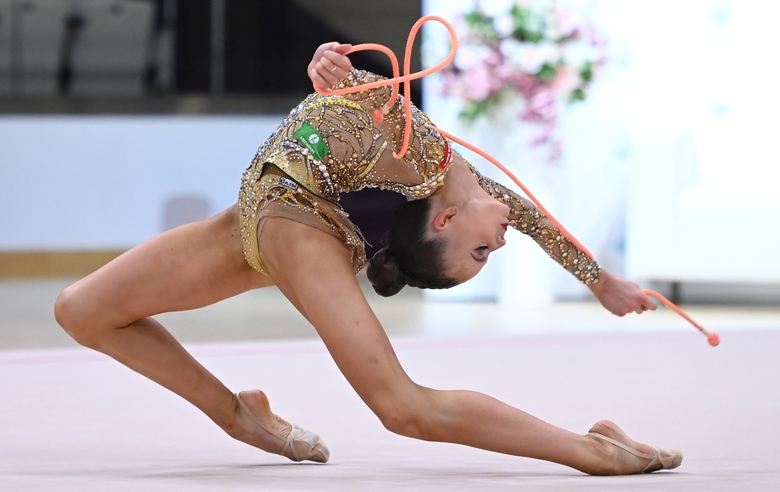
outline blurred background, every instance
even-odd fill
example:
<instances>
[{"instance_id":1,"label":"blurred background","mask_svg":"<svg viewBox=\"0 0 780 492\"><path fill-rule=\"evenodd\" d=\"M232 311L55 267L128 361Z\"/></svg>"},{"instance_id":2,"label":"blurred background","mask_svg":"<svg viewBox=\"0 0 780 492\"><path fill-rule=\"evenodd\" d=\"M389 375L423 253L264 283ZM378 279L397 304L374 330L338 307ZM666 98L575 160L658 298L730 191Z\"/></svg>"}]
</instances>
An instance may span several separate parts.
<instances>
[{"instance_id":1,"label":"blurred background","mask_svg":"<svg viewBox=\"0 0 780 492\"><path fill-rule=\"evenodd\" d=\"M426 13L438 13L460 25L461 54L475 45L467 36L489 29L473 19L477 15L499 30L515 5L523 12L541 9L544 20L559 27L558 33L544 32L536 44L526 41L516 58L527 65L529 48L558 48L560 36L580 37L580 46L563 45L562 54L570 71L580 71L588 55L596 66L584 101L573 103L559 102L554 134L561 142L560 157L552 164L524 141L523 129L529 126L518 111L507 116L500 108L474 124L464 124L459 115L469 94L441 94L449 80L426 79L425 106L434 121L478 142L515 171L572 233L586 245L607 269L656 288L682 302L763 302L780 306L780 264L766 258L765 246L780 241L780 195L775 185L780 154L771 135L779 128L774 116L780 107L773 85L780 72L773 54L780 45L773 32L780 5L760 1L688 0L684 2L635 0L531 1L494 0L475 3L469 0L427 0ZM508 295L508 301L540 303L583 296L585 289L553 264L546 289L517 290L515 279L531 272L533 265L512 265L514 259L539 252L515 253L506 248L500 252L513 258L496 262L474 292L464 285L463 298L498 289L494 296ZM511 61L505 50L491 75L494 79ZM424 51L432 59L442 59L447 47ZM437 43L448 38L441 28L429 35ZM477 71L490 62L460 61ZM470 58L491 58L490 49ZM479 164L496 178L506 180L485 165ZM501 106L512 105L512 99L504 97ZM518 37L517 12L513 37Z\"/></svg>"},{"instance_id":2,"label":"blurred background","mask_svg":"<svg viewBox=\"0 0 780 492\"><path fill-rule=\"evenodd\" d=\"M422 14L437 14L455 23L474 8L495 20L516 4L525 8L541 2L449 0L263 0L0 0L0 279L6 299L0 319L6 334L12 330L11 311L37 292L26 288L55 278L43 297L46 310L60 285L87 273L147 238L178 225L209 216L235 203L240 177L258 147L292 107L311 91L305 68L317 46L327 41L384 43L401 57L410 27ZM515 115L499 113L469 125L459 116L466 102L443 89L443 79L435 75L413 85L413 99L442 127L483 147L509 165L609 270L664 292L678 302L774 308L780 304L780 266L772 251L780 240L780 196L775 185L780 157L774 136L780 101L776 93L778 41L774 33L780 6L758 0L573 0L554 3L599 33L605 57L582 103L559 105L556 135L562 145L555 163L543 162L521 137L527 125ZM593 301L588 292L519 235L476 280L449 292L430 292L426 301L473 301L533 310L564 302ZM380 246L390 215L403 198L390 193L367 191L345 197L345 205L374 248ZM429 26L417 42L411 70L434 64L447 53L449 40L441 26ZM360 53L351 57L355 66L389 76L389 64L381 53ZM475 158L471 162L501 181L488 164Z\"/></svg>"},{"instance_id":3,"label":"blurred background","mask_svg":"<svg viewBox=\"0 0 780 492\"><path fill-rule=\"evenodd\" d=\"M258 147L286 113L312 91L306 68L316 47L328 41L354 42L377 41L402 53L408 28L422 15L420 1L403 1L392 4L346 0L325 3L307 0L286 1L218 0L193 1L159 0L0 0L0 146L4 149L0 171L0 252L122 251L163 230L220 211L235 202L239 177ZM358 53L353 58L356 66L381 73L390 67L383 55ZM367 194L373 198L357 202L356 216L379 200L397 204L399 197ZM379 244L378 230L368 224L371 243ZM419 48L412 69L419 70ZM28 200L34 194L47 200Z\"/></svg>"}]
</instances>

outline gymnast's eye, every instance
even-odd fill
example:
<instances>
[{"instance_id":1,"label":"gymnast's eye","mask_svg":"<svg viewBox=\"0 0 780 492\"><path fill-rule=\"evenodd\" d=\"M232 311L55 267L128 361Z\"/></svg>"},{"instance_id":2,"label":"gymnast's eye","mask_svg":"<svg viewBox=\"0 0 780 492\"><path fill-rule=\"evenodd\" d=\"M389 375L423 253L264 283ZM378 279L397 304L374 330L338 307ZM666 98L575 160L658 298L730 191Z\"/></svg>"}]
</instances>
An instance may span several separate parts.
<instances>
[{"instance_id":1,"label":"gymnast's eye","mask_svg":"<svg viewBox=\"0 0 780 492\"><path fill-rule=\"evenodd\" d=\"M489 247L486 244L475 249L471 256L476 261L480 263L485 263L487 259Z\"/></svg>"}]
</instances>

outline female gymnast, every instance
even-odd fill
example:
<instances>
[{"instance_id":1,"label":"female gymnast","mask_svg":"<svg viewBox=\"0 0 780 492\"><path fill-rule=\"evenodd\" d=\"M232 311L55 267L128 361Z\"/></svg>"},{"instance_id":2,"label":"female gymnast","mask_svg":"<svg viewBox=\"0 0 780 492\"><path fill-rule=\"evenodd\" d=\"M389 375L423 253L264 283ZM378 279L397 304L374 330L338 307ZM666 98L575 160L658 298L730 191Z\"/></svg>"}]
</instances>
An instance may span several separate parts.
<instances>
[{"instance_id":1,"label":"female gymnast","mask_svg":"<svg viewBox=\"0 0 780 492\"><path fill-rule=\"evenodd\" d=\"M586 284L607 309L618 316L657 308L655 303L635 284L606 272L577 248L528 201L473 169L450 145L423 113L414 108L411 144L401 159L392 154L402 136L404 120L402 97L389 105L390 87L380 87L345 96L311 95L296 107L260 149L242 179L238 203L212 218L170 230L141 244L64 290L55 304L56 320L77 342L104 353L193 403L231 437L263 450L296 460L328 461L329 451L318 435L290 424L272 412L264 392L252 389L235 394L192 357L152 315L203 307L251 289L276 286L316 329L336 363L355 391L392 433L424 440L456 443L493 451L560 463L589 474L610 475L639 473L679 467L682 454L636 442L610 421L597 422L585 436L560 429L486 395L469 391L438 391L415 384L400 366L385 332L366 301L355 275L366 263L362 238L338 204L339 193L374 186L403 193L409 200L396 212L386 246L369 261L367 272L377 294L390 297L406 285L423 288L448 288L478 274L492 252L505 245L505 233L509 225L532 237L552 258ZM309 77L320 87L349 87L375 80L379 77L353 68L346 54L351 46L331 42L318 47L308 68Z\"/></svg>"}]
</instances>

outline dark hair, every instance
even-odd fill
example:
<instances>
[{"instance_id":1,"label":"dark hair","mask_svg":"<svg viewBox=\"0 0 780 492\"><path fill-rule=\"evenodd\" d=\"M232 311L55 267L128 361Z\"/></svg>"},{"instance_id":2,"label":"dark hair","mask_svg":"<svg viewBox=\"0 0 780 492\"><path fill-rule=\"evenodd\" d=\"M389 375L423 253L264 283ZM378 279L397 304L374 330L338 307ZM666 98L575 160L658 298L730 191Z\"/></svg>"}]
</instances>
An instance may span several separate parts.
<instances>
[{"instance_id":1,"label":"dark hair","mask_svg":"<svg viewBox=\"0 0 780 492\"><path fill-rule=\"evenodd\" d=\"M370 259L366 274L378 294L387 297L395 295L406 285L421 288L438 289L454 287L458 282L443 273L444 268L442 258L444 244L442 240L431 240L425 238L430 207L430 200L423 199L405 202L395 212L388 235L387 247L381 249Z\"/></svg>"}]
</instances>

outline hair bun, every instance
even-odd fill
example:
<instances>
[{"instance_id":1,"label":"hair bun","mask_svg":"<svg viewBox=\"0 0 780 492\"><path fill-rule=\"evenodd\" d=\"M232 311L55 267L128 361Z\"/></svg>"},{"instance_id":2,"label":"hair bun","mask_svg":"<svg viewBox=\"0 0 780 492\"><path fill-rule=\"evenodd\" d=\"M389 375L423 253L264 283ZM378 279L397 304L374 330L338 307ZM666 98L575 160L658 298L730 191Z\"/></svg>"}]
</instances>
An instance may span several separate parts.
<instances>
[{"instance_id":1,"label":"hair bun","mask_svg":"<svg viewBox=\"0 0 780 492\"><path fill-rule=\"evenodd\" d=\"M406 284L405 279L405 275L400 271L398 263L392 254L389 253L387 246L376 252L369 262L367 270L367 276L377 294L385 297L389 297L398 293Z\"/></svg>"}]
</instances>

